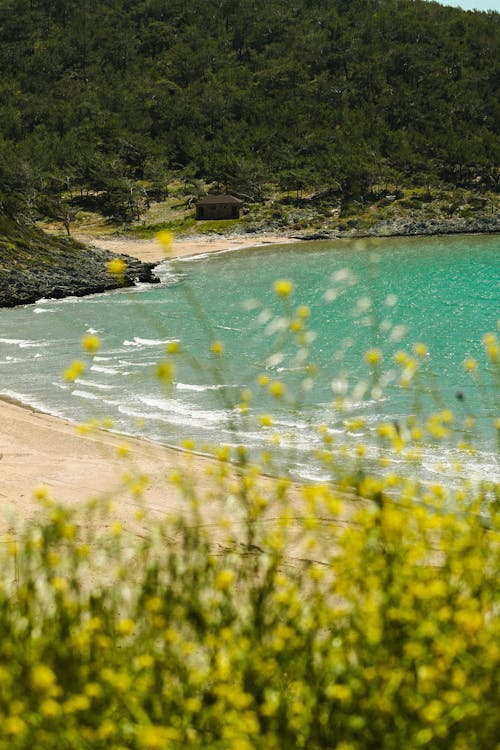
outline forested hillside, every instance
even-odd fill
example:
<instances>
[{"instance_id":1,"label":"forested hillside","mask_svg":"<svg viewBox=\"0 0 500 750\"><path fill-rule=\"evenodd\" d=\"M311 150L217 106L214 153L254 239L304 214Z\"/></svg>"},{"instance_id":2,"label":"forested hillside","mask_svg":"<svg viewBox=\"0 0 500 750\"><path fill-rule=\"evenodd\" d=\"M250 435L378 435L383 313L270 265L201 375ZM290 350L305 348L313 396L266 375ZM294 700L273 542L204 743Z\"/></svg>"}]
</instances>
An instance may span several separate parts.
<instances>
[{"instance_id":1,"label":"forested hillside","mask_svg":"<svg viewBox=\"0 0 500 750\"><path fill-rule=\"evenodd\" d=\"M419 0L98 0L0 0L0 209L9 216L53 216L68 222L75 202L126 218L133 215L136 194L161 195L172 178L199 178L258 199L267 182L286 188L326 189L341 195L365 195L375 184L438 184L498 189L500 155L500 14L463 11Z\"/></svg>"}]
</instances>

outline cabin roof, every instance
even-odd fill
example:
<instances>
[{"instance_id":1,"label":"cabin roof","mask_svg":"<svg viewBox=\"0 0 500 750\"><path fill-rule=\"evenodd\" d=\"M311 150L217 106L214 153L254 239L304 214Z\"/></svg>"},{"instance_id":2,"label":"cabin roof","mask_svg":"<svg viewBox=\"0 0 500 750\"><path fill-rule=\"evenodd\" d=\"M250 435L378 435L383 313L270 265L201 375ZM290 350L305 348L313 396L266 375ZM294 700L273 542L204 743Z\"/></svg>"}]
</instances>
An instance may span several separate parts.
<instances>
[{"instance_id":1,"label":"cabin roof","mask_svg":"<svg viewBox=\"0 0 500 750\"><path fill-rule=\"evenodd\" d=\"M245 202L231 195L208 195L196 201L196 205L204 205L229 204L240 205Z\"/></svg>"}]
</instances>

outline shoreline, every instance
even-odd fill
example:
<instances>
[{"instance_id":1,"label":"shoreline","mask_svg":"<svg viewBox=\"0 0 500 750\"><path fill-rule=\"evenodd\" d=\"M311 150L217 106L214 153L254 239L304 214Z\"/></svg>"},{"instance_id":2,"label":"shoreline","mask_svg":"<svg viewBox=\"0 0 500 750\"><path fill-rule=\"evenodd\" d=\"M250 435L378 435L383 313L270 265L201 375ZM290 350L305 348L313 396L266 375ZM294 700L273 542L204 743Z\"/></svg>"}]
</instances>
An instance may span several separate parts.
<instances>
[{"instance_id":1,"label":"shoreline","mask_svg":"<svg viewBox=\"0 0 500 750\"><path fill-rule=\"evenodd\" d=\"M134 516L139 508L144 507L153 515L162 515L178 506L181 499L180 492L167 478L170 471L187 467L202 493L214 484L209 475L217 464L213 458L197 454L193 455L146 439L126 436L101 429L82 434L74 423L0 396L0 418L2 422L0 433L0 472L2 479L0 493L3 503L0 530L11 527L14 519L22 521L29 519L40 506L33 494L37 487L44 486L57 501L72 506L79 506L97 494L104 499L119 497L118 517L128 526L138 526ZM259 247L299 242L298 238L276 233L266 233L259 235L180 238L175 240L171 253L167 257L156 240L146 240L94 238L96 244L120 246L119 252L154 264L169 258L185 258L206 253L229 251L247 247ZM123 478L126 472L148 475L150 482L140 502L127 488ZM129 458L120 457L123 444L129 447Z\"/></svg>"},{"instance_id":2,"label":"shoreline","mask_svg":"<svg viewBox=\"0 0 500 750\"><path fill-rule=\"evenodd\" d=\"M275 232L266 232L261 234L241 235L194 235L190 237L175 237L170 252L166 253L157 240L153 238L144 240L122 237L115 237L111 238L98 236L85 239L89 246L119 254L126 255L146 263L159 263L166 260L180 258L184 259L210 253L217 253L226 252L248 248L260 248L266 246L296 243L300 241L288 234L282 234Z\"/></svg>"},{"instance_id":3,"label":"shoreline","mask_svg":"<svg viewBox=\"0 0 500 750\"><path fill-rule=\"evenodd\" d=\"M105 505L112 501L114 506L112 520L118 519L125 527L137 529L137 512L145 509L147 517L161 517L182 507L182 496L177 486L169 478L170 472L188 470L196 479L196 486L201 493L210 490L215 459L201 454L193 454L143 438L125 435L101 428L87 428L0 395L0 463L2 512L0 516L0 533L16 528L18 524L28 520L42 508L36 494L41 489L56 502L71 508L83 508L89 500L99 500ZM137 483L146 475L149 481L137 495Z\"/></svg>"},{"instance_id":4,"label":"shoreline","mask_svg":"<svg viewBox=\"0 0 500 750\"><path fill-rule=\"evenodd\" d=\"M296 244L306 241L321 241L432 237L437 236L444 236L496 234L500 233L500 216L486 220L482 217L470 222L463 222L458 220L440 221L409 221L401 220L379 223L370 230L363 231L355 229L344 231L325 229L296 231L291 228L280 230L276 228L244 234L229 234L223 235L203 234L175 237L170 251L166 253L155 238L145 239L99 236L77 238L91 247L130 257L141 262L155 265L169 259L194 257L202 254L224 252L249 248L260 248L273 245Z\"/></svg>"},{"instance_id":5,"label":"shoreline","mask_svg":"<svg viewBox=\"0 0 500 750\"><path fill-rule=\"evenodd\" d=\"M104 501L116 499L120 501L116 511L118 519L127 527L137 528L136 512L141 508L146 509L149 516L160 516L179 508L182 498L179 489L167 479L171 471L189 468L190 475L195 477L200 493L210 491L216 459L202 454L192 454L142 438L128 436L102 429L83 431L74 423L8 397L0 396L0 464L2 512L0 519L0 533L30 519L41 508L35 496L37 489L44 488L54 500L70 507L83 506L90 498L99 497ZM156 240L145 240L93 238L87 243L151 263L157 263L168 258L183 258L211 252L219 252L248 247L295 242L279 234L265 234L258 237L198 237L176 240L171 253L167 257ZM138 500L124 479L126 473L135 476L148 475L149 483ZM121 455L126 445L128 452L126 458Z\"/></svg>"}]
</instances>

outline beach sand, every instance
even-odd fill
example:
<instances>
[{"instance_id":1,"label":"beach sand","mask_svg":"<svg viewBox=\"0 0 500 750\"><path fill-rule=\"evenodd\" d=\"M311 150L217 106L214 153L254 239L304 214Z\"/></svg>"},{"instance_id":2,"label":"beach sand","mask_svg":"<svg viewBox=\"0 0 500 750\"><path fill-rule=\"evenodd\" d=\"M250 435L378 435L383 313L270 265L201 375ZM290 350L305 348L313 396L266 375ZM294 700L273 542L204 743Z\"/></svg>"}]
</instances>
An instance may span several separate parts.
<instances>
[{"instance_id":1,"label":"beach sand","mask_svg":"<svg viewBox=\"0 0 500 750\"><path fill-rule=\"evenodd\" d=\"M161 516L179 506L181 500L179 490L167 479L173 469L187 469L202 493L210 490L215 461L199 456L187 456L181 452L144 440L127 438L102 430L93 430L84 434L73 424L8 401L0 400L0 495L2 502L0 530L4 531L31 516L39 505L34 491L43 486L57 502L78 506L92 497L115 499L118 518L129 525L134 525L137 509L143 503L152 514ZM181 256L232 249L237 247L287 242L287 237L261 235L251 238L204 237L175 241L171 254ZM96 239L91 244L105 247L149 261L159 260L165 257L156 240ZM146 475L149 482L139 501L123 479L127 473L135 477ZM125 458L119 454L124 441L129 447L129 455Z\"/></svg>"},{"instance_id":2,"label":"beach sand","mask_svg":"<svg viewBox=\"0 0 500 750\"><path fill-rule=\"evenodd\" d=\"M127 254L146 262L159 262L168 257L184 257L212 252L218 252L237 249L289 243L298 241L283 234L259 233L261 234L237 235L230 235L226 236L214 234L175 238L170 254L166 256L163 248L155 239L147 240L137 240L124 237L94 237L90 242L88 238L79 238L88 244L117 253Z\"/></svg>"}]
</instances>

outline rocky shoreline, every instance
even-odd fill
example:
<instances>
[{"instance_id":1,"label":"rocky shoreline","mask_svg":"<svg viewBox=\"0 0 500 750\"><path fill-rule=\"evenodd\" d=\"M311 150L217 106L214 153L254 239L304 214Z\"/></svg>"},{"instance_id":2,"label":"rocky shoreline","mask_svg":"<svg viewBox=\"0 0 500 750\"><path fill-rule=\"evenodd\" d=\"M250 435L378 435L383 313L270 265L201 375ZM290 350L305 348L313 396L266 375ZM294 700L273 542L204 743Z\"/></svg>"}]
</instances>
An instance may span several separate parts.
<instances>
[{"instance_id":1,"label":"rocky shoreline","mask_svg":"<svg viewBox=\"0 0 500 750\"><path fill-rule=\"evenodd\" d=\"M52 237L47 239L50 245L44 257L34 251L28 259L22 258L3 264L0 257L0 308L33 303L42 298L61 298L69 296L83 296L141 283L158 283L159 279L154 272L157 263L141 261L130 256L95 247L88 247L70 240L59 240L56 246ZM399 218L381 221L368 228L352 226L346 229L315 229L293 232L288 228L271 225L247 227L245 232L236 230L229 234L233 238L242 234L256 236L268 232L298 241L378 237L423 236L454 234L491 233L500 232L500 216L459 217L447 219ZM123 258L127 264L124 280L117 280L107 271L107 263L114 258Z\"/></svg>"},{"instance_id":2,"label":"rocky shoreline","mask_svg":"<svg viewBox=\"0 0 500 750\"><path fill-rule=\"evenodd\" d=\"M10 268L0 267L0 307L11 307L33 303L42 298L61 298L71 296L83 296L142 283L158 283L159 279L154 274L155 263L147 263L101 249L85 247L76 243L68 243L66 247L62 246L50 254L50 263L45 259L34 262L29 266L25 264L12 264ZM127 265L123 280L113 277L107 269L108 262L115 258L123 258Z\"/></svg>"},{"instance_id":3,"label":"rocky shoreline","mask_svg":"<svg viewBox=\"0 0 500 750\"><path fill-rule=\"evenodd\" d=\"M369 228L361 229L354 227L343 231L337 230L322 229L309 231L305 230L289 236L298 240L309 240L376 237L427 236L461 234L488 234L500 232L500 216L494 216L488 217L480 216L471 218L430 219L394 219L381 221Z\"/></svg>"}]
</instances>

